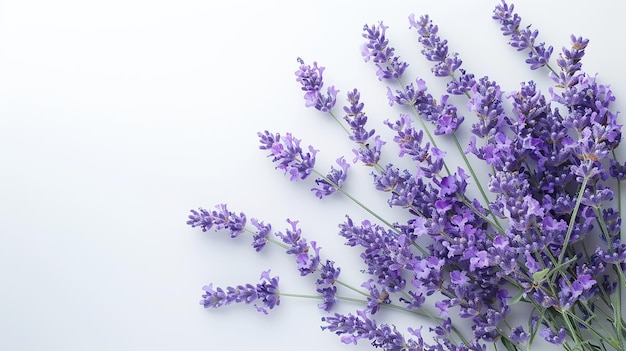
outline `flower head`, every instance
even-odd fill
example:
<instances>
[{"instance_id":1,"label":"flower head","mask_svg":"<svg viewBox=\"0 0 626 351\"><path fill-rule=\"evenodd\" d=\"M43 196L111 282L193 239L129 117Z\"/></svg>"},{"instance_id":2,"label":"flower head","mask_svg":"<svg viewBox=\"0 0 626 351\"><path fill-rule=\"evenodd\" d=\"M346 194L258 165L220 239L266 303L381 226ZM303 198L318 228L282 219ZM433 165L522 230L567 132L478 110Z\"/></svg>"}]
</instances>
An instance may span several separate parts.
<instances>
[{"instance_id":1,"label":"flower head","mask_svg":"<svg viewBox=\"0 0 626 351\"><path fill-rule=\"evenodd\" d=\"M362 47L362 55L365 61L373 61L378 69L377 74L379 80L388 79L400 79L408 66L406 62L400 60L400 58L394 55L395 48L389 46L389 42L385 35L388 26L385 26L381 20L378 25L364 26L362 36L368 40Z\"/></svg>"},{"instance_id":2,"label":"flower head","mask_svg":"<svg viewBox=\"0 0 626 351\"><path fill-rule=\"evenodd\" d=\"M315 241L311 241L310 243L301 235L302 231L298 226L298 221L288 219L287 221L291 226L291 228L287 228L284 233L282 232L277 232L276 235L290 248L285 252L288 254L295 255L298 269L302 276L308 275L317 270L320 260L319 254L320 248L317 246Z\"/></svg>"},{"instance_id":3,"label":"flower head","mask_svg":"<svg viewBox=\"0 0 626 351\"><path fill-rule=\"evenodd\" d=\"M267 309L272 309L280 304L280 294L278 288L279 277L271 277L269 269L261 274L261 282L255 285L250 284L231 286L224 289L219 287L214 289L212 284L203 287L204 293L200 302L205 308L216 308L235 303L242 303L249 304L257 301L262 303L262 306L254 305L259 312L268 313Z\"/></svg>"},{"instance_id":4,"label":"flower head","mask_svg":"<svg viewBox=\"0 0 626 351\"><path fill-rule=\"evenodd\" d=\"M271 157L273 162L277 164L276 168L281 170L290 175L290 180L293 181L307 178L312 171L315 163L315 156L318 151L311 146L308 147L308 152L305 152L300 146L301 140L294 137L289 132L282 138L279 133L273 134L266 131L263 133L257 133L260 139L261 144L260 149L269 151L268 157Z\"/></svg>"},{"instance_id":5,"label":"flower head","mask_svg":"<svg viewBox=\"0 0 626 351\"><path fill-rule=\"evenodd\" d=\"M226 204L221 204L216 206L216 210L210 211L200 208L197 211L192 209L187 224L193 227L200 227L203 231L207 231L214 227L215 230L228 229L231 233L231 237L235 237L241 234L246 223L246 216L243 212L238 215L228 210Z\"/></svg>"},{"instance_id":6,"label":"flower head","mask_svg":"<svg viewBox=\"0 0 626 351\"><path fill-rule=\"evenodd\" d=\"M492 18L500 22L503 35L510 37L509 45L515 48L519 51L528 50L528 59L525 60L531 67L531 69L536 69L545 66L549 60L554 48L550 46L546 48L544 43L535 44L536 39L538 35L538 30L531 30L530 26L520 29L521 22L521 18L518 14L514 12L514 5L509 5L503 0L502 5L497 5L494 10L494 14Z\"/></svg>"},{"instance_id":7,"label":"flower head","mask_svg":"<svg viewBox=\"0 0 626 351\"><path fill-rule=\"evenodd\" d=\"M314 62L312 66L305 64L301 58L297 58L300 65L299 69L295 73L296 77L296 81L302 85L302 89L305 93L304 98L306 107L313 107L322 112L328 112L333 108L336 102L338 92L333 85L328 88L325 95L321 91L323 84L323 72L325 68L318 66L317 62Z\"/></svg>"},{"instance_id":8,"label":"flower head","mask_svg":"<svg viewBox=\"0 0 626 351\"><path fill-rule=\"evenodd\" d=\"M323 295L323 303L319 304L318 307L326 311L330 311L331 309L338 300L339 299L335 296L337 289L334 282L338 279L341 270L339 267L335 267L333 261L327 260L326 263L320 266L320 276L316 282L316 291Z\"/></svg>"},{"instance_id":9,"label":"flower head","mask_svg":"<svg viewBox=\"0 0 626 351\"><path fill-rule=\"evenodd\" d=\"M340 168L336 169L332 166L330 173L324 178L319 178L315 180L315 181L319 188L312 188L311 190L315 192L316 196L321 199L322 197L327 196L337 191L343 184L346 179L349 165L342 156L336 161Z\"/></svg>"}]
</instances>

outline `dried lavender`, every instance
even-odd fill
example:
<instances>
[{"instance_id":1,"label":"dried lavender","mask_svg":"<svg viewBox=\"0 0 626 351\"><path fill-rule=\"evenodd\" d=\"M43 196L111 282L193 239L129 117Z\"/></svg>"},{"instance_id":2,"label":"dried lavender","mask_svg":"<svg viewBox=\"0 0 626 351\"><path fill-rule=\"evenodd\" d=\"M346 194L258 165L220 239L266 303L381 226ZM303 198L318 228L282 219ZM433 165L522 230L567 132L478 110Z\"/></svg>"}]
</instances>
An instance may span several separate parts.
<instances>
[{"instance_id":1,"label":"dried lavender","mask_svg":"<svg viewBox=\"0 0 626 351\"><path fill-rule=\"evenodd\" d=\"M544 72L555 84L545 96L532 80L520 83L518 90L508 92L488 76L478 77L464 69L460 55L452 51L429 16L409 16L410 29L415 29L420 52L431 66L434 77L447 79L447 93L467 97L464 107L472 117L464 117L446 94L435 99L422 76L405 83L408 63L399 58L386 34L389 28L382 23L363 26L363 60L374 63L376 77L387 85L388 104L403 108L396 119L381 122L395 133L392 141L398 148L397 156L410 168L399 168L393 160L382 159L382 148L388 143L372 128L358 89L349 90L341 119L335 113L339 90L332 86L323 91L325 68L314 62L310 65L299 58L296 79L304 93L305 105L332 117L353 143L353 162L371 168L373 188L388 195L387 205L405 211L403 221L391 221L378 214L344 189L350 165L343 154L327 174L315 169L316 148L301 148L301 141L290 134L259 133L260 147L292 181L305 181L311 173L316 175L312 192L321 199L336 192L347 197L373 217L356 222L348 214L338 230L347 245L359 250L365 276L357 287L340 280L341 269L330 259L324 258L317 241L307 239L297 221L288 219L285 231L274 231L269 223L229 211L224 203L213 210L192 210L187 224L204 230L227 230L233 238L249 232L256 252L270 243L282 247L288 255L295 256L295 267L302 276L315 276L311 295L297 295L278 291L278 278L263 272L261 283L222 288L204 287L203 307L219 307L232 303L257 303L256 309L265 313L278 305L282 296L317 298L319 308L327 313L320 328L338 335L344 344L366 341L383 350L485 350L489 347L528 351L537 337L568 350L626 350L626 324L621 303L626 281L626 244L621 241L620 186L626 175L626 164L617 159L616 152L621 140L621 126L611 104L616 100L609 87L582 69L582 62L589 40L573 34L552 65L553 48L538 40L540 31L524 25L512 6L503 1L494 8L493 17L512 48L529 54L525 61L535 75ZM415 327L403 331L393 324L377 322L379 311L390 308L414 315ZM465 165L452 168L444 162L446 153L437 146L437 138L448 138L455 143ZM347 302L360 306L351 314L334 313L335 305ZM488 179L479 179L471 166L479 162L490 170ZM528 324L513 325L512 311L526 313ZM470 143L462 147L456 133L472 132ZM472 198L469 187L480 189L480 198ZM506 110L507 99L513 109Z\"/></svg>"}]
</instances>

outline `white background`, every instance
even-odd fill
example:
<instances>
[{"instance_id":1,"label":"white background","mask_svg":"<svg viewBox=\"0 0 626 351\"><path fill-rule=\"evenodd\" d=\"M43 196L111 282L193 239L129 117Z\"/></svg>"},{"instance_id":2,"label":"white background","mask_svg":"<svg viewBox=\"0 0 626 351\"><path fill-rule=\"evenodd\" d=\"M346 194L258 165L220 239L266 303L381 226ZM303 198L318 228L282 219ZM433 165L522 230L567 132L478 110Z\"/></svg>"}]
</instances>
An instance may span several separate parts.
<instances>
[{"instance_id":1,"label":"white background","mask_svg":"<svg viewBox=\"0 0 626 351\"><path fill-rule=\"evenodd\" d=\"M56 1L0 0L0 350L130 350L341 349L337 337L319 329L321 314L314 301L286 298L268 317L247 306L231 306L218 310L205 310L198 304L202 285L212 282L221 286L256 282L261 271L268 269L281 276L281 289L286 292L312 293L311 280L298 277L292 260L274 246L257 255L249 245L249 236L231 240L225 233L205 233L185 225L189 209L227 202L232 210L243 211L283 229L286 218L299 219L304 235L321 243L323 256L334 258L344 269L344 279L359 285L358 251L345 249L336 227L348 213L360 222L367 214L339 195L320 201L309 192L312 180L291 184L258 149L256 131L290 132L319 149L318 166L325 171L341 154L351 159L351 145L334 122L315 110L306 109L294 74L297 56L326 65L325 81L341 90L340 103L349 89L360 87L372 127L384 134L383 120L396 118L398 111L387 107L384 84L376 80L374 68L360 59L361 26L383 20L398 54L412 64L407 76L426 78L434 95L441 95L444 82L431 76L429 63L420 56L416 33L408 29L407 15L429 13L469 71L495 79L508 91L519 88L518 81L534 79L547 86L546 70L531 72L523 62L524 56L509 48L491 16L496 1L225 1L159 0ZM583 68L611 85L619 100L615 108L624 111L626 94L622 18L626 6L619 1L525 1L516 5L525 22L540 30L540 39L560 49L573 33L591 38ZM353 178L345 188L392 220L402 220L402 214L388 209L383 195L368 191L368 170L357 165L351 169ZM385 157L394 157L393 145L388 143ZM344 349L370 349L366 343ZM420 320L403 321L406 325L420 326ZM354 310L357 305L344 305L343 310Z\"/></svg>"}]
</instances>

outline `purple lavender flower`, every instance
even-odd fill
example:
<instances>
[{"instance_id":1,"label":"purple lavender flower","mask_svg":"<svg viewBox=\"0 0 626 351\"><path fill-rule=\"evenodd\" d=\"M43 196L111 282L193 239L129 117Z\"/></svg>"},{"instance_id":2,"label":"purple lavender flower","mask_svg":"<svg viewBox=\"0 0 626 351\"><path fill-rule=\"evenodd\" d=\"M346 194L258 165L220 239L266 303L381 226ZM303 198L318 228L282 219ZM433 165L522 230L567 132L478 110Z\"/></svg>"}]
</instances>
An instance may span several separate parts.
<instances>
[{"instance_id":1,"label":"purple lavender flower","mask_svg":"<svg viewBox=\"0 0 626 351\"><path fill-rule=\"evenodd\" d=\"M410 28L415 28L420 36L419 41L423 47L421 53L430 61L437 62L437 64L432 70L435 75L439 77L454 76L454 72L461 66L462 62L456 53L449 55L447 43L447 40L441 38L437 35L439 27L433 24L428 15L420 16L419 20L415 20L415 15L411 14L409 17Z\"/></svg>"},{"instance_id":2,"label":"purple lavender flower","mask_svg":"<svg viewBox=\"0 0 626 351\"><path fill-rule=\"evenodd\" d=\"M371 167L377 165L381 157L382 147L387 143L381 139L379 135L374 136L373 144L372 142L364 144L361 148L352 150L355 155L353 162L361 161L365 165Z\"/></svg>"},{"instance_id":3,"label":"purple lavender flower","mask_svg":"<svg viewBox=\"0 0 626 351\"><path fill-rule=\"evenodd\" d=\"M310 274L317 270L320 260L319 253L320 249L315 241L310 241L310 244L306 251L298 254L296 259L297 267L300 272L302 276ZM308 252L312 249L312 254Z\"/></svg>"},{"instance_id":4,"label":"purple lavender flower","mask_svg":"<svg viewBox=\"0 0 626 351\"><path fill-rule=\"evenodd\" d=\"M419 344L424 345L420 335L419 343L411 339L405 339L403 335L398 331L396 327L385 324L378 325L375 320L371 319L365 311L356 311L356 315L351 314L345 315L336 313L334 316L324 317L321 320L327 324L322 326L322 330L328 330L340 336L343 343L348 344L357 344L358 340L363 339L370 340L373 347L391 351L423 351L427 348L421 348ZM444 350L439 348L432 348L433 351L438 350Z\"/></svg>"},{"instance_id":5,"label":"purple lavender flower","mask_svg":"<svg viewBox=\"0 0 626 351\"><path fill-rule=\"evenodd\" d=\"M559 280L559 285L560 289L558 293L559 299L559 304L561 308L566 310L570 309L575 302L581 299L588 299L592 291L597 282L592 277L590 274L582 274L572 282L566 281L562 276Z\"/></svg>"},{"instance_id":6,"label":"purple lavender flower","mask_svg":"<svg viewBox=\"0 0 626 351\"><path fill-rule=\"evenodd\" d=\"M457 173L449 176L443 177L439 180L435 179L434 182L439 186L441 195L452 195L456 194L460 195L464 195L467 187L467 180L469 177L462 168L458 167L457 169Z\"/></svg>"},{"instance_id":7,"label":"purple lavender flower","mask_svg":"<svg viewBox=\"0 0 626 351\"><path fill-rule=\"evenodd\" d=\"M551 74L552 79L561 87L571 87L579 82L580 76L578 73L581 69L582 65L581 60L585 53L585 49L590 40L572 35L570 36L572 44L570 49L563 48L562 52L557 60L557 63L561 70L561 71L558 75L554 73Z\"/></svg>"},{"instance_id":8,"label":"purple lavender flower","mask_svg":"<svg viewBox=\"0 0 626 351\"><path fill-rule=\"evenodd\" d=\"M620 215L616 209L611 208L603 209L602 217L606 226L609 238L614 238L618 237L621 232L621 219ZM606 242L608 242L608 238L602 234L601 238Z\"/></svg>"},{"instance_id":9,"label":"purple lavender flower","mask_svg":"<svg viewBox=\"0 0 626 351\"><path fill-rule=\"evenodd\" d=\"M408 105L414 107L422 119L429 121L435 125L435 135L450 134L455 132L465 118L457 116L457 108L453 105L448 103L448 95L443 95L438 103L432 95L426 92L427 88L424 80L417 79L417 90L412 82L403 90L396 90L395 95L389 87L387 95L391 106L395 103L402 105Z\"/></svg>"},{"instance_id":10,"label":"purple lavender flower","mask_svg":"<svg viewBox=\"0 0 626 351\"><path fill-rule=\"evenodd\" d=\"M303 276L313 273L318 268L320 260L319 254L320 248L317 247L315 242L313 240L309 245L306 239L301 236L301 229L297 227L298 221L294 221L289 219L287 221L291 226L291 228L287 228L284 233L280 232L276 232L276 236L280 238L286 244L291 247L285 252L288 254L295 255L298 268L302 276ZM313 253L311 255L311 249Z\"/></svg>"},{"instance_id":11,"label":"purple lavender flower","mask_svg":"<svg viewBox=\"0 0 626 351\"><path fill-rule=\"evenodd\" d=\"M254 218L251 218L251 222L257 230L253 236L253 242L252 246L254 247L257 252L261 251L265 246L268 241L268 237L271 232L271 224L266 224Z\"/></svg>"},{"instance_id":12,"label":"purple lavender flower","mask_svg":"<svg viewBox=\"0 0 626 351\"><path fill-rule=\"evenodd\" d=\"M316 284L316 291L323 295L324 302L318 305L319 308L324 310L328 312L338 300L336 296L337 287L335 286L335 282L338 278L340 274L341 269L339 267L335 268L333 261L327 260L326 263L320 266L320 278L317 279Z\"/></svg>"},{"instance_id":13,"label":"purple lavender flower","mask_svg":"<svg viewBox=\"0 0 626 351\"><path fill-rule=\"evenodd\" d=\"M264 281L260 284L257 284L257 289L258 297L263 303L266 308L272 309L280 304L280 294L278 289L278 285L279 277L270 277L269 275L270 271L269 270L262 273L261 277ZM258 311L263 312L267 315L267 311L264 307L255 306Z\"/></svg>"},{"instance_id":14,"label":"purple lavender flower","mask_svg":"<svg viewBox=\"0 0 626 351\"><path fill-rule=\"evenodd\" d=\"M524 231L531 226L541 222L544 216L544 210L539 202L532 197L530 190L530 183L527 175L523 173L505 172L497 171L492 177L489 188L491 192L497 194L496 199L492 204L492 210L502 217L509 219L511 225L515 230Z\"/></svg>"},{"instance_id":15,"label":"purple lavender flower","mask_svg":"<svg viewBox=\"0 0 626 351\"><path fill-rule=\"evenodd\" d=\"M362 36L369 41L362 46L362 52L365 62L372 60L376 65L378 69L377 74L379 80L388 79L400 79L402 75L408 66L406 62L401 61L399 57L394 56L395 49L389 46L389 42L385 35L386 29L389 28L379 21L379 25L364 26Z\"/></svg>"},{"instance_id":16,"label":"purple lavender flower","mask_svg":"<svg viewBox=\"0 0 626 351\"><path fill-rule=\"evenodd\" d=\"M426 120L431 122L436 126L434 131L435 135L447 135L455 133L458 128L465 118L457 115L457 108L453 105L448 103L448 95L443 95L438 104L435 99L427 98L423 101L421 101L416 104L416 108L421 117Z\"/></svg>"},{"instance_id":17,"label":"purple lavender flower","mask_svg":"<svg viewBox=\"0 0 626 351\"><path fill-rule=\"evenodd\" d=\"M395 103L401 105L405 105L412 106L416 104L418 100L428 98L426 94L427 88L426 83L424 80L417 78L415 84L411 83L402 90L396 90L394 95L390 87L387 87L387 96L391 107Z\"/></svg>"},{"instance_id":18,"label":"purple lavender flower","mask_svg":"<svg viewBox=\"0 0 626 351\"><path fill-rule=\"evenodd\" d=\"M520 30L521 20L519 15L513 12L515 5L508 5L502 0L502 5L497 5L494 10L494 14L492 18L500 22L503 35L510 37L509 45L520 51L528 49L529 50L527 62L532 70L545 66L548 62L554 49L550 46L546 48L544 43L534 44L538 35L538 30L531 30L529 26Z\"/></svg>"},{"instance_id":19,"label":"purple lavender flower","mask_svg":"<svg viewBox=\"0 0 626 351\"><path fill-rule=\"evenodd\" d=\"M509 337L512 341L516 343L521 344L525 343L530 339L531 335L522 328L524 327L519 326L514 328L513 329Z\"/></svg>"},{"instance_id":20,"label":"purple lavender flower","mask_svg":"<svg viewBox=\"0 0 626 351\"><path fill-rule=\"evenodd\" d=\"M261 144L260 149L270 151L268 157L272 157L272 162L277 163L276 168L281 170L290 175L290 180L295 181L299 179L304 179L310 175L315 163L315 156L318 151L311 146L308 147L309 152L304 152L300 145L301 140L293 137L291 133L286 133L285 137L281 138L280 133L272 134L267 131L263 133L257 133L260 139Z\"/></svg>"},{"instance_id":21,"label":"purple lavender flower","mask_svg":"<svg viewBox=\"0 0 626 351\"><path fill-rule=\"evenodd\" d=\"M364 311L356 311L356 315L349 314L347 315L336 313L332 316L322 317L322 321L327 324L321 327L322 330L328 330L340 336L343 343L348 344L352 343L357 344L358 339L373 339L375 335L377 328L376 322L368 317Z\"/></svg>"},{"instance_id":22,"label":"purple lavender flower","mask_svg":"<svg viewBox=\"0 0 626 351\"><path fill-rule=\"evenodd\" d=\"M348 95L349 106L344 106L345 115L344 119L350 127L352 132L349 138L358 144L359 148L352 150L355 155L353 162L361 161L367 166L372 167L376 166L380 158L382 147L385 143L377 134L372 142L370 138L376 134L374 129L368 130L364 128L367 121L367 117L363 111L364 104L360 102L360 94L357 89L353 89Z\"/></svg>"},{"instance_id":23,"label":"purple lavender flower","mask_svg":"<svg viewBox=\"0 0 626 351\"><path fill-rule=\"evenodd\" d=\"M443 40L437 35L438 31L438 26L433 24L428 15L420 16L419 20L415 20L415 15L411 14L409 17L410 28L415 28L420 36L419 41L423 46L422 54L430 61L443 61L448 55L448 51L447 40ZM455 69L450 70L452 73Z\"/></svg>"},{"instance_id":24,"label":"purple lavender flower","mask_svg":"<svg viewBox=\"0 0 626 351\"><path fill-rule=\"evenodd\" d=\"M340 224L340 230L339 235L347 239L346 245L352 246L361 245L364 249L361 257L367 267L366 272L377 278L376 283L381 285L391 292L399 291L405 288L406 281L403 275L403 270L412 265L413 257L411 250L411 241L402 235L397 238L393 231L386 229L367 220L362 221L361 226L355 226L349 216L345 223Z\"/></svg>"},{"instance_id":25,"label":"purple lavender flower","mask_svg":"<svg viewBox=\"0 0 626 351\"><path fill-rule=\"evenodd\" d=\"M412 209L416 207L416 201L418 201L417 197L422 193L424 185L418 181L405 169L401 177L395 178L397 179L394 183L394 187L389 200L388 198L388 204L393 207L394 206ZM388 180L387 174L384 173L376 177L376 182Z\"/></svg>"},{"instance_id":26,"label":"purple lavender flower","mask_svg":"<svg viewBox=\"0 0 626 351\"><path fill-rule=\"evenodd\" d=\"M347 95L350 106L344 106L344 110L345 114L344 119L349 125L353 133L349 137L351 140L363 145L368 139L374 135L375 130L366 130L365 125L367 121L367 117L363 111L364 104L360 100L360 94L357 89L352 89Z\"/></svg>"},{"instance_id":27,"label":"purple lavender flower","mask_svg":"<svg viewBox=\"0 0 626 351\"><path fill-rule=\"evenodd\" d=\"M244 230L246 221L246 217L244 213L237 215L233 212L229 211L226 204L221 204L216 206L217 210L209 211L199 207L198 211L192 209L187 224L193 227L201 227L202 231L207 231L214 227L216 231L223 229L228 229L231 233L231 237L235 237L241 234Z\"/></svg>"},{"instance_id":28,"label":"purple lavender flower","mask_svg":"<svg viewBox=\"0 0 626 351\"><path fill-rule=\"evenodd\" d=\"M598 247L595 254L602 263L609 264L624 265L626 262L626 245L619 242L615 242L612 246L611 250L603 250L602 248Z\"/></svg>"},{"instance_id":29,"label":"purple lavender flower","mask_svg":"<svg viewBox=\"0 0 626 351\"><path fill-rule=\"evenodd\" d=\"M470 93L471 97L467 105L468 110L475 112L479 117L476 123L472 125L472 132L479 137L485 138L495 134L505 122L505 115L502 103L502 93L499 85L492 81L489 81L488 77L483 77L473 86Z\"/></svg>"},{"instance_id":30,"label":"purple lavender flower","mask_svg":"<svg viewBox=\"0 0 626 351\"><path fill-rule=\"evenodd\" d=\"M435 256L431 256L427 258L419 259L414 260L411 271L413 276L412 284L418 294L425 296L429 296L439 289L443 282L442 269L445 263L444 259Z\"/></svg>"},{"instance_id":31,"label":"purple lavender flower","mask_svg":"<svg viewBox=\"0 0 626 351\"><path fill-rule=\"evenodd\" d=\"M310 189L315 192L316 196L321 199L323 196L327 196L337 191L343 184L346 179L349 165L342 156L336 161L340 168L341 169L336 169L332 166L330 173L324 178L319 178L315 180L316 184L321 187L317 188Z\"/></svg>"},{"instance_id":32,"label":"purple lavender flower","mask_svg":"<svg viewBox=\"0 0 626 351\"><path fill-rule=\"evenodd\" d=\"M296 77L296 81L302 85L302 90L306 92L304 96L306 107L314 107L318 110L324 112L330 111L334 106L336 102L336 98L339 91L333 86L329 87L325 95L320 92L323 85L323 75L324 67L319 67L315 61L312 66L306 65L302 59L298 58L300 65L299 69L295 73Z\"/></svg>"},{"instance_id":33,"label":"purple lavender flower","mask_svg":"<svg viewBox=\"0 0 626 351\"><path fill-rule=\"evenodd\" d=\"M400 149L399 156L409 155L414 161L418 161L420 164L419 168L424 176L430 178L439 173L443 167L443 162L444 152L431 146L429 142L424 143L423 136L424 134L422 130L417 131L412 125L412 121L409 115L401 114L399 119L394 123L385 120L385 124L397 133L393 140L397 143Z\"/></svg>"},{"instance_id":34,"label":"purple lavender flower","mask_svg":"<svg viewBox=\"0 0 626 351\"><path fill-rule=\"evenodd\" d=\"M566 334L566 330L563 326L556 332L555 332L550 328L546 327L539 332L540 336L544 337L545 340L553 344L560 345L562 345L565 341Z\"/></svg>"},{"instance_id":35,"label":"purple lavender flower","mask_svg":"<svg viewBox=\"0 0 626 351\"><path fill-rule=\"evenodd\" d=\"M366 311L370 314L375 314L379 309L381 305L391 303L388 292L384 288L380 289L374 282L372 278L360 285L369 291L368 302Z\"/></svg>"},{"instance_id":36,"label":"purple lavender flower","mask_svg":"<svg viewBox=\"0 0 626 351\"><path fill-rule=\"evenodd\" d=\"M451 94L456 95L467 94L471 89L476 82L474 74L468 73L463 69L459 68L460 76L456 79L449 81L447 87L446 91Z\"/></svg>"},{"instance_id":37,"label":"purple lavender flower","mask_svg":"<svg viewBox=\"0 0 626 351\"><path fill-rule=\"evenodd\" d=\"M544 138L539 137L547 130L540 124L545 123L547 116L552 114L550 106L545 97L538 89L534 80L527 82L522 82L520 90L510 93L507 98L512 99L513 107L513 112L517 119L516 121L509 121L509 124L512 128L514 132L521 136L530 136L540 140Z\"/></svg>"},{"instance_id":38,"label":"purple lavender flower","mask_svg":"<svg viewBox=\"0 0 626 351\"><path fill-rule=\"evenodd\" d=\"M622 180L626 179L626 162L622 164L613 159L610 160L610 165L609 172L610 176L617 179L621 181Z\"/></svg>"},{"instance_id":39,"label":"purple lavender flower","mask_svg":"<svg viewBox=\"0 0 626 351\"><path fill-rule=\"evenodd\" d=\"M417 21L415 15L411 14L409 17L410 28L415 28L419 35L419 41L423 48L421 52L428 61L436 62L435 66L431 69L434 75L438 77L450 77L447 88L447 93L458 95L467 93L475 83L474 75L465 72L465 70L461 69L462 61L457 53L449 53L449 49L447 45L447 40L441 39L438 35L438 26L433 24L428 15L421 16ZM456 70L460 71L460 76L456 77Z\"/></svg>"},{"instance_id":40,"label":"purple lavender flower","mask_svg":"<svg viewBox=\"0 0 626 351\"><path fill-rule=\"evenodd\" d=\"M464 271L455 270L450 272L450 278L451 284L461 287L468 283L469 283L470 279L467 277L467 273Z\"/></svg>"},{"instance_id":41,"label":"purple lavender flower","mask_svg":"<svg viewBox=\"0 0 626 351\"><path fill-rule=\"evenodd\" d=\"M269 270L261 273L261 282L255 286L251 284L240 285L233 287L227 287L225 290L219 287L214 289L212 284L203 287L204 293L200 302L205 308L216 308L235 303L244 303L249 304L258 301L262 302L262 306L254 305L259 312L268 313L267 309L272 309L280 304L280 294L278 288L279 277L270 277Z\"/></svg>"}]
</instances>

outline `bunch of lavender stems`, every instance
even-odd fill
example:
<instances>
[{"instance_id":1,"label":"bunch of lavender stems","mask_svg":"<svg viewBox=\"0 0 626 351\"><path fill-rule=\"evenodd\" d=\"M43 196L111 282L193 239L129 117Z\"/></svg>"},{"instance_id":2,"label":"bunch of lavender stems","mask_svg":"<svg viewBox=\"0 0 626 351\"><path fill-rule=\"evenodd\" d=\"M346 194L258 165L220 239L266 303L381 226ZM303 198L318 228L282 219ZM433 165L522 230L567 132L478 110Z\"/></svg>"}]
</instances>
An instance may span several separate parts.
<instances>
[{"instance_id":1,"label":"bunch of lavender stems","mask_svg":"<svg viewBox=\"0 0 626 351\"><path fill-rule=\"evenodd\" d=\"M206 285L200 302L206 309L244 302L265 313L279 305L282 297L313 298L327 315L323 317L321 329L336 333L344 344L366 341L383 350L484 350L488 349L530 350L538 338L568 350L626 350L626 328L621 297L626 283L626 250L621 231L621 182L626 176L626 165L618 160L615 152L621 140L621 129L611 105L615 99L609 87L581 69L588 39L571 35L571 43L552 61L553 48L537 41L539 31L523 25L513 6L503 1L495 7L493 14L510 46L527 54L526 62L535 74L547 74L555 83L546 97L532 80L521 83L518 90L505 93L495 81L466 72L459 54L452 52L428 16L409 16L409 23L434 76L447 80L446 94L439 97L429 94L425 79L406 77L407 62L398 57L386 36L387 27L382 23L363 26L363 58L374 65L378 79L387 85L387 99L401 111L396 120L383 122L393 133L399 157L409 161L405 170L380 156L387 143L370 125L358 88L347 91L345 106L336 107L340 91L333 86L324 89L324 67L298 59L296 79L304 93L305 105L331 117L354 145L352 163L370 168L374 187L388 195L388 205L405 210L409 219L402 222L388 220L343 188L351 163L342 155L328 173L316 168L317 148L301 146L301 140L289 133L259 132L260 148L293 182L315 177L312 193L321 199L336 193L345 196L372 216L358 223L348 216L338 229L348 246L359 247L367 279L358 287L343 281L333 259L323 258L318 242L305 238L296 220L287 219L288 228L276 232L271 224L230 211L224 203L211 210L192 210L187 223L193 227L227 231L233 238L245 233L252 236L252 246L259 252L269 243L294 256L299 275L316 277L313 295L290 294L279 290L279 278L263 271L260 283L220 288ZM416 327L401 331L394 325L377 322L375 314L386 307L414 315ZM450 139L464 162L460 166L451 165L437 141ZM343 301L358 306L354 313L334 313L335 304ZM451 101L451 94L466 99L467 119ZM462 127L473 134L468 145L463 146L458 136ZM474 167L489 167L488 179L479 179ZM526 310L526 321L521 324L510 316ZM509 112L504 108L507 100L514 106ZM481 195L472 199L470 187ZM425 320L433 327L422 328Z\"/></svg>"}]
</instances>

